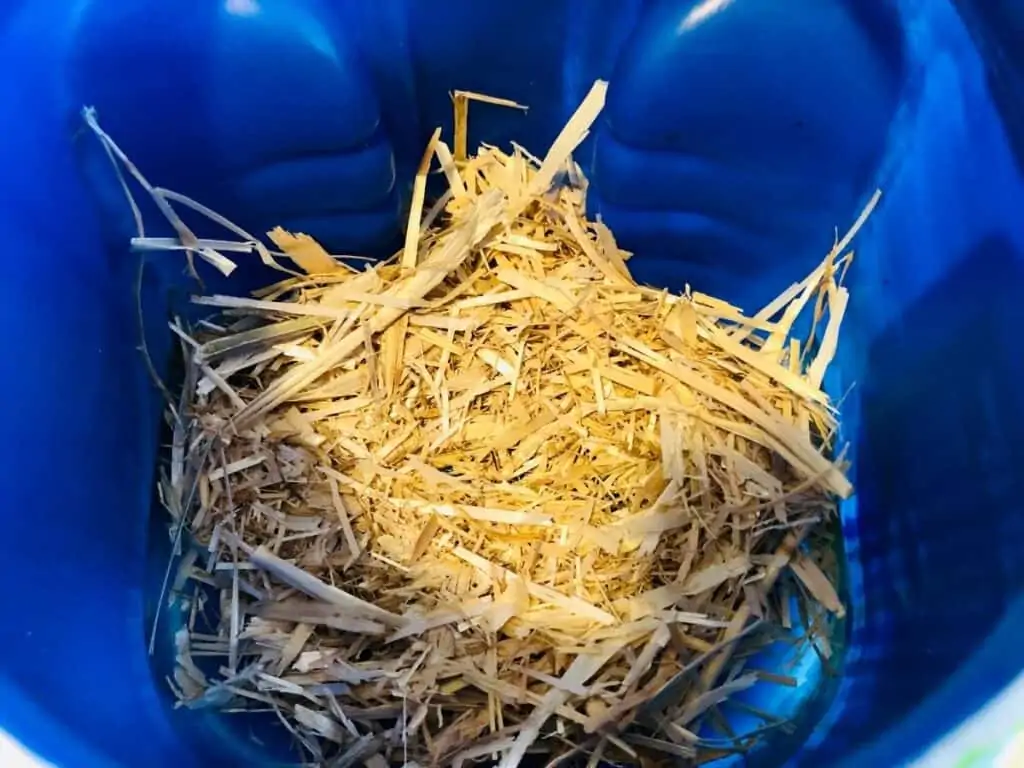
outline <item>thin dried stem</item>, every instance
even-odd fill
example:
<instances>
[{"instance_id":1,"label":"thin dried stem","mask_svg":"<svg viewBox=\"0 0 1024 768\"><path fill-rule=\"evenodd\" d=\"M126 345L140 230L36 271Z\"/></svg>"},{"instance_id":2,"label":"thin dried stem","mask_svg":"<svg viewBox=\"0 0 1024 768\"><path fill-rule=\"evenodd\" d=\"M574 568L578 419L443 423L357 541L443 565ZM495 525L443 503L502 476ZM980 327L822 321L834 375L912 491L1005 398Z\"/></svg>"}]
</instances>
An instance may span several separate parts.
<instances>
[{"instance_id":1,"label":"thin dried stem","mask_svg":"<svg viewBox=\"0 0 1024 768\"><path fill-rule=\"evenodd\" d=\"M704 760L716 750L746 750L768 730L706 743L692 732L699 722L723 723L721 709L740 689L790 680L743 669L748 657L793 624L786 597L797 584L814 652L829 655L826 615L842 615L828 536L820 534L852 487L832 443L838 414L821 384L834 356L845 305L842 252L876 201L817 269L752 318L721 299L688 290L681 297L636 284L610 230L584 216L585 182L571 156L601 111L606 85L598 82L542 161L519 148L464 153L466 104L477 95L458 93L454 160L435 134L423 161L405 244L393 260L361 273L339 264L311 238L275 230L271 238L302 271L250 297L197 297L223 313L192 329L173 327L188 343L189 369L171 461L178 540L185 525L210 554L206 569L190 564L191 579L221 590L219 635L201 635L190 623L175 683L190 707L214 701L237 709L241 698L272 707L318 764L439 764L493 756L503 768L514 768L529 752L544 752L555 762L579 752L612 761ZM426 174L435 153L452 187L421 222ZM789 332L806 308L820 344L809 352ZM192 653L225 657L222 675L199 680ZM204 458L215 443L218 461Z\"/></svg>"}]
</instances>

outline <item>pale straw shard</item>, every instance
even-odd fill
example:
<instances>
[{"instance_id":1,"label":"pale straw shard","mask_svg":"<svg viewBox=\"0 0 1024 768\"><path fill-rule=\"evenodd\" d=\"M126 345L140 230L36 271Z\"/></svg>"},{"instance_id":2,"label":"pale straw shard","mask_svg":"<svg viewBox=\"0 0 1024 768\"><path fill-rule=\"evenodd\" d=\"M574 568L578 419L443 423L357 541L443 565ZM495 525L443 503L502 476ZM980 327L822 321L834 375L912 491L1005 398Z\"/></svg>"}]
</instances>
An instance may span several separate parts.
<instances>
[{"instance_id":1,"label":"pale straw shard","mask_svg":"<svg viewBox=\"0 0 1024 768\"><path fill-rule=\"evenodd\" d=\"M829 622L842 615L832 541L836 502L854 490L832 445L838 417L822 384L836 353L849 293L840 284L850 239L877 203L875 195L854 228L810 274L752 316L720 299L695 292L677 295L635 284L610 229L585 217L583 179L571 156L602 110L607 84L598 82L540 161L515 144L510 153L485 145L472 157L464 150L469 102L517 108L517 104L457 91L454 155L435 131L419 168L404 246L393 261L360 270L343 265L307 236L274 229L271 240L301 271L251 297L197 295L197 305L218 312L182 334L187 370L171 464L160 493L196 551L173 584L193 615L179 639L175 690L188 706L273 710L316 765L444 765L492 758L506 768L537 751L553 764L573 756L647 765L707 759L723 740L708 740L737 692L790 677L743 669L749 655L794 623L793 595L809 641L826 650ZM194 251L229 271L213 254L259 252L243 232L241 242L195 240L175 223L179 241L137 236L136 248ZM430 209L425 204L426 177L435 154L451 189ZM768 722L751 734L727 734L733 752L748 749L771 732ZM86 113L105 147L151 194L155 192ZM222 672L207 678L192 657L222 654ZM207 590L221 594L219 614Z\"/></svg>"}]
</instances>

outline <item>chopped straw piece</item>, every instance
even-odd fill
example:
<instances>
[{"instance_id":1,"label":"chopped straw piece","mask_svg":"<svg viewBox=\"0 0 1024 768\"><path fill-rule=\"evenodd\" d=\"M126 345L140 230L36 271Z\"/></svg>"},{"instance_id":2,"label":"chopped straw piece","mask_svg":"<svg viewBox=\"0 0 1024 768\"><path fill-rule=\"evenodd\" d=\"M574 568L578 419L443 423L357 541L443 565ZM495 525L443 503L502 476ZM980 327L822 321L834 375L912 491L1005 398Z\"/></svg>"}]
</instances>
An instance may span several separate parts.
<instances>
[{"instance_id":1,"label":"chopped straw piece","mask_svg":"<svg viewBox=\"0 0 1024 768\"><path fill-rule=\"evenodd\" d=\"M273 709L315 765L441 765L492 756L504 768L516 767L529 751L545 752L552 764L576 754L629 763L707 759L714 752L694 735L732 694L771 678L751 672L724 675L729 659L778 638L792 621L789 596L796 596L825 653L829 618L843 616L829 543L837 500L853 493L836 445L837 415L822 384L835 355L849 292L841 285L850 239L878 201L875 195L853 229L812 273L753 316L704 293L674 295L635 284L610 230L584 217L584 180L571 156L603 108L607 84L598 81L541 161L521 148L465 150L469 102L519 108L514 102L456 91L454 157L435 131L417 173L404 247L393 261L358 271L335 260L310 237L275 229L268 236L302 271L250 297L200 295L195 302L217 314L182 332L187 366L170 470L160 495L194 543L173 591L191 602L192 621L180 637L176 689L186 705ZM227 253L261 252L243 233L243 242L197 240L168 206L181 198L150 186L87 112L87 119L110 154L153 196L178 230L178 241L138 238L139 247L194 252L228 273ZM426 177L435 154L451 189L424 216ZM224 656L222 672L208 678L191 661L193 654ZM209 587L221 590L221 615L197 605ZM810 337L792 335L803 313L812 313ZM751 747L764 729L753 735L733 734L736 749Z\"/></svg>"}]
</instances>

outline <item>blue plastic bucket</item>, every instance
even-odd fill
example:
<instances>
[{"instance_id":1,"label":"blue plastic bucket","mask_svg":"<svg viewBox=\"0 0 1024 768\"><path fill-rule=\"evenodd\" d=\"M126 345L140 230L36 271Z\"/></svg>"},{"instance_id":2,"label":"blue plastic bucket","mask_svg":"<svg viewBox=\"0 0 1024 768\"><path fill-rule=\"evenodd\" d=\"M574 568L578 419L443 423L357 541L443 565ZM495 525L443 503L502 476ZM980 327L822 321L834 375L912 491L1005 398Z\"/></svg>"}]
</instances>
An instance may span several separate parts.
<instances>
[{"instance_id":1,"label":"blue plastic bucket","mask_svg":"<svg viewBox=\"0 0 1024 768\"><path fill-rule=\"evenodd\" d=\"M1022 112L1009 95L1012 78L996 46L1011 28L1010 3L989 3L962 19L946 0L907 0L894 4L831 0L523 0L519 3L274 0L68 2L37 0L0 9L0 149L4 300L0 305L3 468L0 472L0 727L45 761L72 767L252 765L263 723L175 709L160 660L148 657L146 643L167 548L164 521L151 515L161 404L138 352L137 256L126 247L134 225L108 161L79 118L83 105L96 105L104 126L155 183L189 194L256 232L277 224L314 234L337 252L386 252L393 244L416 158L435 124L450 132L450 89L478 90L531 105L527 115L485 108L472 112L470 144L516 141L541 152L596 77L611 80L608 107L579 157L591 179L589 202L633 252L637 278L678 289L686 282L752 309L814 265L878 186L884 200L858 239L847 325L829 389L841 396L858 492L841 510L850 615L839 674L797 694L804 708L797 732L756 753L752 764L897 765L931 751L933 765L951 765L975 747L1011 738L1021 699L995 699L1024 669L1022 411L1018 333L1024 319L1024 190L1006 132ZM162 366L169 356L167 314L189 287L180 260L156 257L148 262L140 296L149 354ZM232 289L267 278L251 266Z\"/></svg>"}]
</instances>

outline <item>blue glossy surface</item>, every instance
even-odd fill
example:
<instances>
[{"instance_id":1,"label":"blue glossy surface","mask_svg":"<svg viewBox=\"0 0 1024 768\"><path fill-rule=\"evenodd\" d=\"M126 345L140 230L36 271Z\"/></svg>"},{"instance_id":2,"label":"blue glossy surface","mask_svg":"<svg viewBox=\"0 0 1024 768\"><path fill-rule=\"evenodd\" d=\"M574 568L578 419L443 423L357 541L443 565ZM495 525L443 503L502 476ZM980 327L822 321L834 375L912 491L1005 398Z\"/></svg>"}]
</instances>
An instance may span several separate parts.
<instances>
[{"instance_id":1,"label":"blue glossy surface","mask_svg":"<svg viewBox=\"0 0 1024 768\"><path fill-rule=\"evenodd\" d=\"M780 764L805 742L795 761L808 765L898 764L953 727L1024 666L1024 651L1005 639L1024 633L1020 610L1007 613L1024 583L1019 547L1024 531L1019 353L1024 193L1006 129L1017 138L1020 71L1007 36L1023 15L1009 4L962 1L966 27L945 0L906 0L893 6L852 0L671 0L526 0L520 3L277 0L71 2L43 0L0 9L1 221L5 239L0 323L9 347L0 364L3 423L0 655L0 725L60 766L249 764L246 724L170 709L169 693L146 656L144 634L162 564L148 559L152 479L158 440L159 404L139 359L133 288L138 262L124 247L132 222L104 158L78 121L82 104L95 104L105 127L154 182L193 195L254 232L278 223L309 231L337 251L387 252L397 239L397 225L421 145L437 123L450 135L450 89L463 88L515 99L532 106L526 115L483 106L470 112L471 144L515 140L541 152L596 76L612 79L607 111L579 155L593 182L588 204L613 226L643 281L718 292L752 310L814 264L877 184L885 189L884 203L858 241L849 322L830 388L847 397L844 430L853 442L858 495L842 509L851 609L843 676L777 705L812 709L800 733L758 754L755 763ZM150 262L144 289L149 349L161 361L169 349L165 313L186 286L181 262L173 257ZM261 279L254 266L241 281Z\"/></svg>"}]
</instances>

